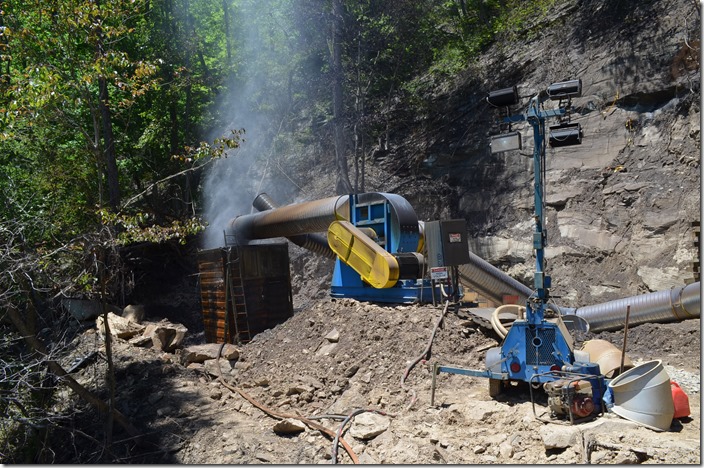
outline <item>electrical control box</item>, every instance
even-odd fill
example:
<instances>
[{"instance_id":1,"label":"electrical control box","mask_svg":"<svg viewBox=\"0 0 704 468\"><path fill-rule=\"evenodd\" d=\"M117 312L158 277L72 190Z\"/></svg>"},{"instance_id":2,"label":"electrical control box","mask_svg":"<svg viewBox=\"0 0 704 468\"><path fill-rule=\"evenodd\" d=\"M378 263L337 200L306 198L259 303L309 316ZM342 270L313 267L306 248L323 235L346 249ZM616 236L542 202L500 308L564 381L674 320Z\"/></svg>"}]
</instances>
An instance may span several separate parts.
<instances>
[{"instance_id":1,"label":"electrical control box","mask_svg":"<svg viewBox=\"0 0 704 468\"><path fill-rule=\"evenodd\" d=\"M427 247L428 257L427 256L428 267L457 266L464 264L469 263L469 252L467 240L467 228L465 219L453 219L455 220L434 221L426 222L424 230L425 243Z\"/></svg>"}]
</instances>

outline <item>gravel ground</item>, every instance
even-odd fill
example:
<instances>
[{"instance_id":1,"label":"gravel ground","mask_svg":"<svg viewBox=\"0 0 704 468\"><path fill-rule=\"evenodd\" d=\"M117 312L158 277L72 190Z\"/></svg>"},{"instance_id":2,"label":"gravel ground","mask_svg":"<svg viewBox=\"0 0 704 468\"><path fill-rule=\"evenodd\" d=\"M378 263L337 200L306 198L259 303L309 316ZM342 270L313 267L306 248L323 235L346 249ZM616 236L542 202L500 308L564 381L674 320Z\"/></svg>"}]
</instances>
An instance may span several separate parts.
<instances>
[{"instance_id":1,"label":"gravel ground","mask_svg":"<svg viewBox=\"0 0 704 468\"><path fill-rule=\"evenodd\" d=\"M548 417L544 397L536 396L535 413L528 391L520 386L495 399L489 397L487 379L445 374L438 375L434 405L430 405L433 362L482 369L486 349L500 343L493 331L468 318L467 310L449 309L433 337L430 358L422 359L443 308L428 306L383 306L355 301L324 298L310 302L285 323L258 335L253 341L241 347L239 359L225 366L225 385L212 374L180 365L178 355L132 346L118 339L115 348L117 375L117 407L149 436L141 445L117 432L112 461L138 463L235 464L254 463L299 464L331 463L333 449L332 438L305 424L290 434L274 429L280 420L246 400L238 390L275 414L309 418L334 432L342 429L342 436L361 463L553 464L591 463L608 464L654 463L675 464L700 464L699 341L699 319L673 324L645 324L629 330L629 356L636 363L653 359L663 359L673 380L678 381L690 396L691 417L675 421L669 431L656 432L608 413L590 423L571 426ZM95 448L88 439L72 436L57 451L55 462L98 461ZM101 432L101 418L75 400L69 408L84 426ZM78 375L81 382L99 392L105 367L101 360ZM92 328L76 339L76 353L103 346ZM662 351L644 346L649 335L668 336L672 349ZM334 458L340 463L352 463L352 458L341 446ZM341 429L342 418L358 409L366 410ZM368 423L381 425L378 434L360 435ZM619 332L599 335L618 345ZM188 339L192 343L200 341L197 335Z\"/></svg>"}]
</instances>

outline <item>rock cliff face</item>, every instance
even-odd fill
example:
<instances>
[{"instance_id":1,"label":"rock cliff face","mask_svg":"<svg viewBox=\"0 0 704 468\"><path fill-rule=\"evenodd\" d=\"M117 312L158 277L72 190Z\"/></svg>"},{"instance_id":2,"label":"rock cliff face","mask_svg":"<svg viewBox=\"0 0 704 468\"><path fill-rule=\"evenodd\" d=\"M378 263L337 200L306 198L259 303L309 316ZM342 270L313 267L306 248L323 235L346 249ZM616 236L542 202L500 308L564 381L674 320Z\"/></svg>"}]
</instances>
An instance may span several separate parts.
<instances>
[{"instance_id":1,"label":"rock cliff face","mask_svg":"<svg viewBox=\"0 0 704 468\"><path fill-rule=\"evenodd\" d=\"M547 272L553 277L553 292L565 306L581 306L663 289L693 281L692 262L698 262L697 234L691 223L700 221L700 84L699 45L700 17L696 1L678 0L601 2L570 0L559 3L543 24L536 24L525 37L498 44L475 63L470 64L464 78L432 97L427 111L410 126L405 118L390 132L392 143L387 152L377 151L376 165L403 177L396 190L413 204L422 220L464 216L469 222L471 248L480 256L530 286L534 264L532 248L533 214L533 131L527 124L512 125L523 134L523 150L491 155L488 147L489 135L497 132L500 113L483 100L489 90L517 85L521 100L511 113L524 113L529 99L554 82L582 78L582 96L572 101L571 121L581 123L583 135L582 145L546 149ZM387 185L366 189L391 191Z\"/></svg>"}]
</instances>

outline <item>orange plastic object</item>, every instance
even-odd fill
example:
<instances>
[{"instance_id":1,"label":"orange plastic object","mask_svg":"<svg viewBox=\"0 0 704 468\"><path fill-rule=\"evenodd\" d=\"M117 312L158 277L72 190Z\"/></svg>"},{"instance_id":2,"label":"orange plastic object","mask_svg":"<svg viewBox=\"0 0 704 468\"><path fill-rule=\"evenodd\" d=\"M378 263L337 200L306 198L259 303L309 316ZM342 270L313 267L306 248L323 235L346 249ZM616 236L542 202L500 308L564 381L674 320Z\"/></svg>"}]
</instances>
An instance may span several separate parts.
<instances>
[{"instance_id":1,"label":"orange plastic object","mask_svg":"<svg viewBox=\"0 0 704 468\"><path fill-rule=\"evenodd\" d=\"M674 405L675 412L673 417L674 419L687 417L690 415L690 411L689 400L687 395L675 381L671 381L671 386Z\"/></svg>"}]
</instances>

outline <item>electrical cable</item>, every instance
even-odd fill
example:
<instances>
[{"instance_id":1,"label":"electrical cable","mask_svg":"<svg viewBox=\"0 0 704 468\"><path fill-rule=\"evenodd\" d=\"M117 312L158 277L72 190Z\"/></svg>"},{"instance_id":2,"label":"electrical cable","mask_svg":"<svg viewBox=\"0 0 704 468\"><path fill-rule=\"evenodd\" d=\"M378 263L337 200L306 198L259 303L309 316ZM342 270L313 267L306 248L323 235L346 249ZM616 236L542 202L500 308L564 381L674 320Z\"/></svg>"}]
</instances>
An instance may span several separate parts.
<instances>
[{"instance_id":1,"label":"electrical cable","mask_svg":"<svg viewBox=\"0 0 704 468\"><path fill-rule=\"evenodd\" d=\"M396 415L373 409L356 409L347 416L342 423L338 429L336 433L335 437L333 441L332 452L332 464L337 464L337 450L338 444L344 428L354 417L362 413L367 412L372 412L384 416L395 417Z\"/></svg>"},{"instance_id":2,"label":"electrical cable","mask_svg":"<svg viewBox=\"0 0 704 468\"><path fill-rule=\"evenodd\" d=\"M323 419L344 420L347 416L348 415L340 414L324 414L322 415L308 416L308 419L315 420Z\"/></svg>"},{"instance_id":3,"label":"electrical cable","mask_svg":"<svg viewBox=\"0 0 704 468\"><path fill-rule=\"evenodd\" d=\"M401 388L406 391L412 393L411 401L403 411L404 412L409 410L418 398L414 389L408 389L405 385L405 381L411 371L421 360L429 358L430 352L435 335L449 307L450 301L447 299L442 313L434 326L430 339L424 351L412 362L406 367L401 379Z\"/></svg>"},{"instance_id":4,"label":"electrical cable","mask_svg":"<svg viewBox=\"0 0 704 468\"><path fill-rule=\"evenodd\" d=\"M446 298L449 298L449 296L446 292L444 288L444 285L441 281L439 284L442 296Z\"/></svg>"},{"instance_id":5,"label":"electrical cable","mask_svg":"<svg viewBox=\"0 0 704 468\"><path fill-rule=\"evenodd\" d=\"M336 433L324 426L315 422L308 418L294 414L287 414L274 411L260 403L253 398L244 391L225 382L220 365L220 358L224 347L226 343L222 343L219 349L216 360L216 366L218 370L218 375L217 381L233 393L237 393L253 405L270 416L281 419L295 419L300 421L312 428L320 431L332 438L336 438ZM352 448L344 439L338 438L339 442L344 447L354 464L359 464L359 460Z\"/></svg>"}]
</instances>

